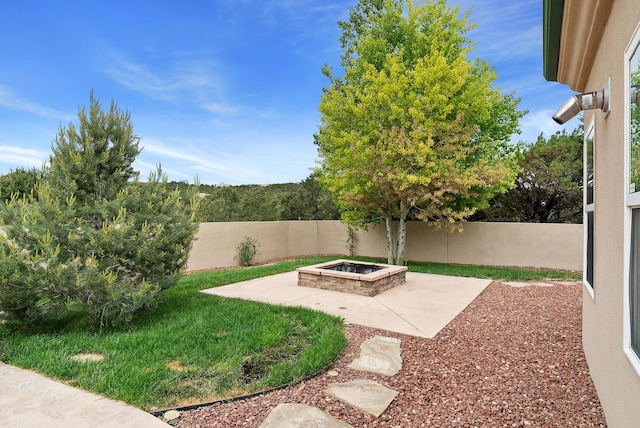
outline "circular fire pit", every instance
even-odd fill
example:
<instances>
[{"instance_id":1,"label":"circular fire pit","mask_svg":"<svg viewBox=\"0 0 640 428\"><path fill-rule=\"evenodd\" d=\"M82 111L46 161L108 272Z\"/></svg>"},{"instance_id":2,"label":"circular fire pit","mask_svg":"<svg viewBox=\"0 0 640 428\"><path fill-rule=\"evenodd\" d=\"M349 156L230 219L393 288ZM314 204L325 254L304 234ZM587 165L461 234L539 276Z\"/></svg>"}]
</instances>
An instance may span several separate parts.
<instances>
[{"instance_id":1,"label":"circular fire pit","mask_svg":"<svg viewBox=\"0 0 640 428\"><path fill-rule=\"evenodd\" d=\"M297 269L298 275L298 286L304 286L351 293L370 297L406 282L406 275L407 267L383 264L338 259L330 262L299 268Z\"/></svg>"}]
</instances>

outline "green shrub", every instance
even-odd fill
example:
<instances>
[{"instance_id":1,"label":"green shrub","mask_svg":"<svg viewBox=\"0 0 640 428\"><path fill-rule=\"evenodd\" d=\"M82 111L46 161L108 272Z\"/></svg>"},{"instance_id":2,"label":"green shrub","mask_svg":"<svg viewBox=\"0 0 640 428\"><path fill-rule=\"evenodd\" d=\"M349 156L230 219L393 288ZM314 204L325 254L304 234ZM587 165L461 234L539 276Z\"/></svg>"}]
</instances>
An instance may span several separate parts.
<instances>
[{"instance_id":1,"label":"green shrub","mask_svg":"<svg viewBox=\"0 0 640 428\"><path fill-rule=\"evenodd\" d=\"M237 247L239 260L242 266L248 266L252 263L253 258L257 253L257 249L259 245L258 241L251 237L245 236Z\"/></svg>"}]
</instances>

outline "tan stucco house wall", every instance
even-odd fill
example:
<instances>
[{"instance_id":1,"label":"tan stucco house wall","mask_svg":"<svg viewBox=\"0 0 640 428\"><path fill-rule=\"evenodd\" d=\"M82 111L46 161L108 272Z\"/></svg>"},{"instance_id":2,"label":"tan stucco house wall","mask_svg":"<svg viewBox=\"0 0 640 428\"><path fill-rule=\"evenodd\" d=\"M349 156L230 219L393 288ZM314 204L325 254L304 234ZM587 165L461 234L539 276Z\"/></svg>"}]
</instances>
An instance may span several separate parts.
<instances>
[{"instance_id":1,"label":"tan stucco house wall","mask_svg":"<svg viewBox=\"0 0 640 428\"><path fill-rule=\"evenodd\" d=\"M629 95L624 88L629 84L625 74L625 53L638 30L640 22L640 2L636 0L544 0L545 78L565 84L578 93L597 91L610 79L610 112L606 114L598 109L584 111L585 136L593 128L594 203L593 239L593 288L585 281L583 297L583 344L590 371L604 410L609 427L640 427L640 362L629 348L629 261L630 209L627 204L628 188L625 136L628 132L625 116L629 110ZM554 47L554 32L558 38Z\"/></svg>"}]
</instances>

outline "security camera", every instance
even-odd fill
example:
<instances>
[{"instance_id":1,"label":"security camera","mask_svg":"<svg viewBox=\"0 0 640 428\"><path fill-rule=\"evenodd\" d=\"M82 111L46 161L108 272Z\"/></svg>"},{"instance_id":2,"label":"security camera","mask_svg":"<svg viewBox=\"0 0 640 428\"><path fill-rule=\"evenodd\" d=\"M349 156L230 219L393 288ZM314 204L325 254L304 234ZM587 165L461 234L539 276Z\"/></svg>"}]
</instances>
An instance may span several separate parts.
<instances>
[{"instance_id":1,"label":"security camera","mask_svg":"<svg viewBox=\"0 0 640 428\"><path fill-rule=\"evenodd\" d=\"M577 115L580 111L598 108L605 112L607 112L609 108L609 97L608 84L600 90L592 92L577 94L572 96L557 110L553 116L553 120L559 124L563 124Z\"/></svg>"}]
</instances>

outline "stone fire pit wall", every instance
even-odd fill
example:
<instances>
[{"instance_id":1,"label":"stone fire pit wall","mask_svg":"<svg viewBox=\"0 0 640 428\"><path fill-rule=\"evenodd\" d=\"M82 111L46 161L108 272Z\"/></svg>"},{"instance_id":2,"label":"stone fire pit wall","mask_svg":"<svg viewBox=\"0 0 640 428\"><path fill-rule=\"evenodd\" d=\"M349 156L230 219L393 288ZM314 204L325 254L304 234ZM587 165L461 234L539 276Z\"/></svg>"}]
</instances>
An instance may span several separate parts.
<instances>
[{"instance_id":1,"label":"stone fire pit wall","mask_svg":"<svg viewBox=\"0 0 640 428\"><path fill-rule=\"evenodd\" d=\"M337 260L307 267L298 268L298 286L312 287L361 295L371 297L406 282L406 275L407 267L383 264L360 262L356 262L348 260ZM371 265L381 267L379 270L366 274L362 274L329 270L330 267L342 264L343 263L355 263L363 265Z\"/></svg>"}]
</instances>

